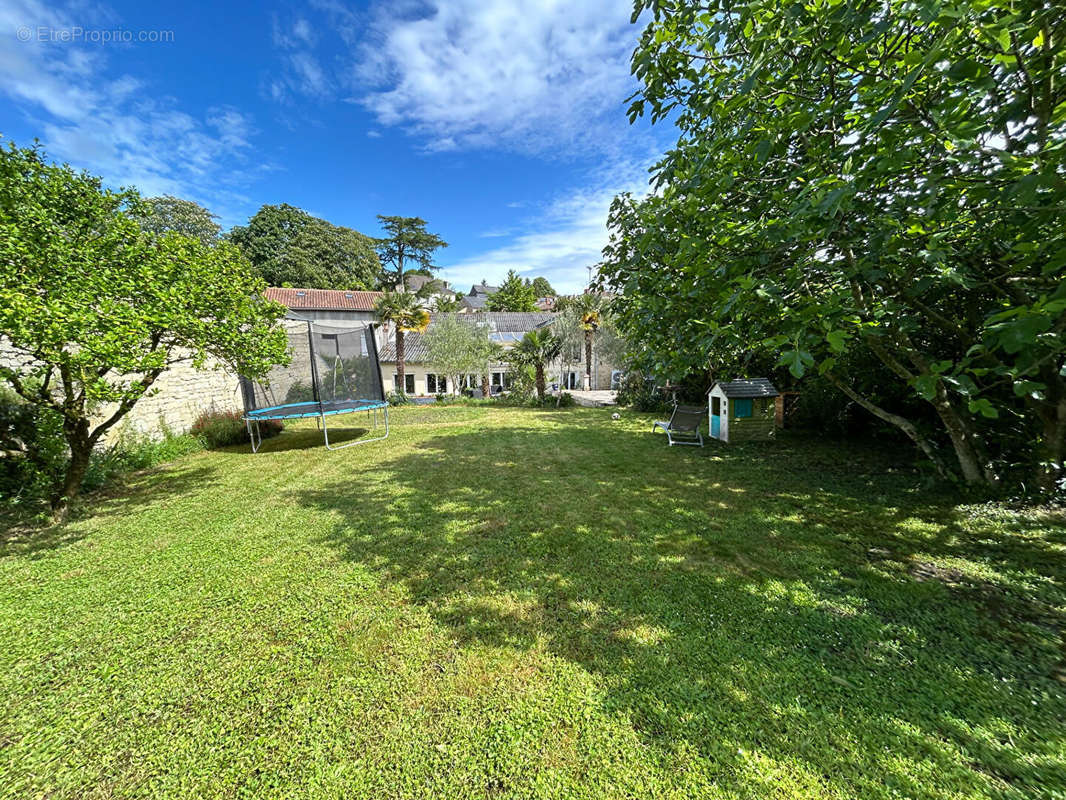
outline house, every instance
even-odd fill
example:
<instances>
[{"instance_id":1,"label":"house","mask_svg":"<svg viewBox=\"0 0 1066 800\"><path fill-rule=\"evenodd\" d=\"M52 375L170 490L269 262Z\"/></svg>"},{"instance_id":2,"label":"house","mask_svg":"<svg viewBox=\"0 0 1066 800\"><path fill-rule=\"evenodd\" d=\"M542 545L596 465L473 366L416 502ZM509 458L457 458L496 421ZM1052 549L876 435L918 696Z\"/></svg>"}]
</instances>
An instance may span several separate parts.
<instances>
[{"instance_id":1,"label":"house","mask_svg":"<svg viewBox=\"0 0 1066 800\"><path fill-rule=\"evenodd\" d=\"M733 442L771 439L775 430L775 409L778 392L766 377L717 382L708 391L708 409L711 437L726 442Z\"/></svg>"},{"instance_id":2,"label":"house","mask_svg":"<svg viewBox=\"0 0 1066 800\"><path fill-rule=\"evenodd\" d=\"M428 348L423 335L417 332L406 333L404 341L405 357L405 386L399 387L398 381L394 332L382 330L379 342L379 353L383 384L387 391L402 391L409 396L433 396L439 393L455 393L464 388L478 388L481 384L481 375L463 375L459 386L452 386L453 377L445 374L430 362ZM507 350L517 344L528 331L551 323L553 314L541 312L467 312L460 314L460 318L474 325L486 325L489 330L489 338ZM504 389L511 384L508 375L510 367L506 362L500 361L489 366L490 385ZM429 326L448 316L447 314L431 314Z\"/></svg>"},{"instance_id":3,"label":"house","mask_svg":"<svg viewBox=\"0 0 1066 800\"><path fill-rule=\"evenodd\" d=\"M466 297L460 298L461 306L460 313L470 313L484 311L486 310L486 303L489 296L499 291L499 287L483 283L473 285L470 292Z\"/></svg>"},{"instance_id":4,"label":"house","mask_svg":"<svg viewBox=\"0 0 1066 800\"><path fill-rule=\"evenodd\" d=\"M548 295L550 296L539 297L535 302L536 308L541 311L554 311L556 307L557 297Z\"/></svg>"},{"instance_id":5,"label":"house","mask_svg":"<svg viewBox=\"0 0 1066 800\"><path fill-rule=\"evenodd\" d=\"M383 292L269 287L265 293L266 298L284 304L289 310L289 318L311 320L319 324L346 327L360 326L378 321L373 307Z\"/></svg>"},{"instance_id":6,"label":"house","mask_svg":"<svg viewBox=\"0 0 1066 800\"><path fill-rule=\"evenodd\" d=\"M456 293L447 281L431 276L415 273L409 273L404 276L404 282L406 286L406 290L418 294L421 299L423 308L432 308L437 298L444 298L450 300L455 299ZM398 286L397 290L404 290Z\"/></svg>"}]
</instances>

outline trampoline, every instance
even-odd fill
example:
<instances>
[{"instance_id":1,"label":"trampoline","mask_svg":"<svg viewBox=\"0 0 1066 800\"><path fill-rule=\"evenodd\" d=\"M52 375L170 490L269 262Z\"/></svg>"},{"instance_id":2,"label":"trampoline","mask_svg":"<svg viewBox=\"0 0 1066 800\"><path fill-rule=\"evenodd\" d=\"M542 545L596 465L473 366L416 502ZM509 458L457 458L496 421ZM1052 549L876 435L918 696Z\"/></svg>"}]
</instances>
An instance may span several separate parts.
<instances>
[{"instance_id":1,"label":"trampoline","mask_svg":"<svg viewBox=\"0 0 1066 800\"><path fill-rule=\"evenodd\" d=\"M261 383L241 377L241 385L245 411L243 419L246 423L253 452L257 452L263 442L259 424L265 420L315 418L323 432L325 448L335 450L382 440L389 434L388 404L385 398L373 325L356 328L341 328L302 321L287 320L290 363L273 368ZM384 434L340 444L330 444L326 417L366 411L376 433L379 426L379 413L384 416Z\"/></svg>"}]
</instances>

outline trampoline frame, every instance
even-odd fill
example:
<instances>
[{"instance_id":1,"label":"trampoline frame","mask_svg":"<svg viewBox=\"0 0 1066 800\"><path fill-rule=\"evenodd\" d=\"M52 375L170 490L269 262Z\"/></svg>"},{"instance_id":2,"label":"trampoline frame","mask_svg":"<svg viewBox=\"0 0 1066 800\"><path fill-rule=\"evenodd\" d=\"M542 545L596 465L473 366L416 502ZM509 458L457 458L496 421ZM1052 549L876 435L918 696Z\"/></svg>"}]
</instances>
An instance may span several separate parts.
<instances>
[{"instance_id":1,"label":"trampoline frame","mask_svg":"<svg viewBox=\"0 0 1066 800\"><path fill-rule=\"evenodd\" d=\"M383 440L389 436L389 403L384 400L370 400L348 401L350 408L336 408L329 410L320 399L291 403L247 411L247 405L243 416L249 436L252 452L257 453L263 443L259 424L261 420L309 418L313 416L323 433L325 449L332 451ZM378 412L384 410L384 435L364 439L359 439L342 444L330 445L326 416L366 411L369 419L373 411L373 431L379 428ZM310 352L311 380L314 393L318 395L317 355L314 340L312 320L303 320L307 323ZM369 339L373 352L373 361L380 381L380 363L377 350L376 338L373 334L374 325L370 324L371 334ZM287 413L299 407L308 407L308 411L300 413Z\"/></svg>"}]
</instances>

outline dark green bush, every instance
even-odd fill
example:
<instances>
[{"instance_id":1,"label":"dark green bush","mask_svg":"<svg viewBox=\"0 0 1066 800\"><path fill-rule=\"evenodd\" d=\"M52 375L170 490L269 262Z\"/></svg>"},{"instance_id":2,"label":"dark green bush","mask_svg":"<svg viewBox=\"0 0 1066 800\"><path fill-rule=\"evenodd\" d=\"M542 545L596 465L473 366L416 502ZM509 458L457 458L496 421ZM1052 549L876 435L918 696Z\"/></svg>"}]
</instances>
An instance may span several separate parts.
<instances>
[{"instance_id":1,"label":"dark green bush","mask_svg":"<svg viewBox=\"0 0 1066 800\"><path fill-rule=\"evenodd\" d=\"M211 410L201 413L190 429L190 433L202 440L205 446L211 448L225 447L247 443L249 439L246 425L240 412ZM280 434L284 426L281 420L261 420L259 424L259 430L263 438L269 438Z\"/></svg>"},{"instance_id":2,"label":"dark green bush","mask_svg":"<svg viewBox=\"0 0 1066 800\"><path fill-rule=\"evenodd\" d=\"M62 430L61 418L57 412L26 403L9 391L0 386L0 448L5 456L0 459L0 499L7 504L29 507L44 506L63 477L69 457L69 452ZM200 449L204 446L199 437L189 434L177 435L165 430L161 440L133 434L121 436L108 445L99 447L93 452L83 483L83 489L90 490L104 486L126 472L148 468Z\"/></svg>"},{"instance_id":3,"label":"dark green bush","mask_svg":"<svg viewBox=\"0 0 1066 800\"><path fill-rule=\"evenodd\" d=\"M50 409L43 409L26 403L6 387L0 387L0 448L3 456L0 460L0 498L7 502L36 502L48 497L54 486L62 477L68 458L68 449L62 433L61 415Z\"/></svg>"},{"instance_id":4,"label":"dark green bush","mask_svg":"<svg viewBox=\"0 0 1066 800\"><path fill-rule=\"evenodd\" d=\"M397 406L409 404L412 402L404 392L393 391L387 395L386 399L390 406Z\"/></svg>"},{"instance_id":5,"label":"dark green bush","mask_svg":"<svg viewBox=\"0 0 1066 800\"><path fill-rule=\"evenodd\" d=\"M646 377L639 371L633 370L625 374L621 379L617 396L617 405L629 407L636 411L645 412L656 412L665 411L670 405L664 395L656 385L654 380Z\"/></svg>"}]
</instances>

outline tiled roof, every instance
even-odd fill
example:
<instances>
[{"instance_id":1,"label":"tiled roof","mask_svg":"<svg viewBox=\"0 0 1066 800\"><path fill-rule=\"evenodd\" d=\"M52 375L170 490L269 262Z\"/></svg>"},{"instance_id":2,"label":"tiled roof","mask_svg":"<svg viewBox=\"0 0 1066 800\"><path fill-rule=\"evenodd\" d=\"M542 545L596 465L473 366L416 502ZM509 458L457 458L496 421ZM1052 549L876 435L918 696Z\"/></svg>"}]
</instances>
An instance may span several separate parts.
<instances>
[{"instance_id":1,"label":"tiled roof","mask_svg":"<svg viewBox=\"0 0 1066 800\"><path fill-rule=\"evenodd\" d=\"M471 290L471 294L484 295L494 294L494 293L498 292L500 287L486 284L474 284Z\"/></svg>"},{"instance_id":2,"label":"tiled roof","mask_svg":"<svg viewBox=\"0 0 1066 800\"><path fill-rule=\"evenodd\" d=\"M486 306L487 300L487 296L467 296L462 298L461 299L461 303L470 308L476 310L481 310Z\"/></svg>"},{"instance_id":3,"label":"tiled roof","mask_svg":"<svg viewBox=\"0 0 1066 800\"><path fill-rule=\"evenodd\" d=\"M335 290L268 287L265 294L268 299L276 301L291 309L314 310L363 311L373 311L375 302L383 294L379 292Z\"/></svg>"},{"instance_id":4,"label":"tiled roof","mask_svg":"<svg viewBox=\"0 0 1066 800\"><path fill-rule=\"evenodd\" d=\"M447 316L451 316L469 324L486 324L494 340L504 345L518 341L524 333L544 325L556 318L554 314L542 312L481 312L461 314L431 314L430 327L437 321ZM405 335L405 363L424 363L428 357L428 349L421 333L410 332ZM379 359L383 362L396 362L395 331L390 325L390 330L384 334L379 350Z\"/></svg>"},{"instance_id":5,"label":"tiled roof","mask_svg":"<svg viewBox=\"0 0 1066 800\"><path fill-rule=\"evenodd\" d=\"M774 397L780 394L767 378L758 378L756 379L743 379L716 383L715 385L720 387L728 398L745 398Z\"/></svg>"},{"instance_id":6,"label":"tiled roof","mask_svg":"<svg viewBox=\"0 0 1066 800\"><path fill-rule=\"evenodd\" d=\"M428 348L421 333L416 332L407 332L404 338L405 364L424 363L428 357ZM397 362L395 340L395 331L391 326L389 332L384 335L384 340L379 348L379 362Z\"/></svg>"}]
</instances>

